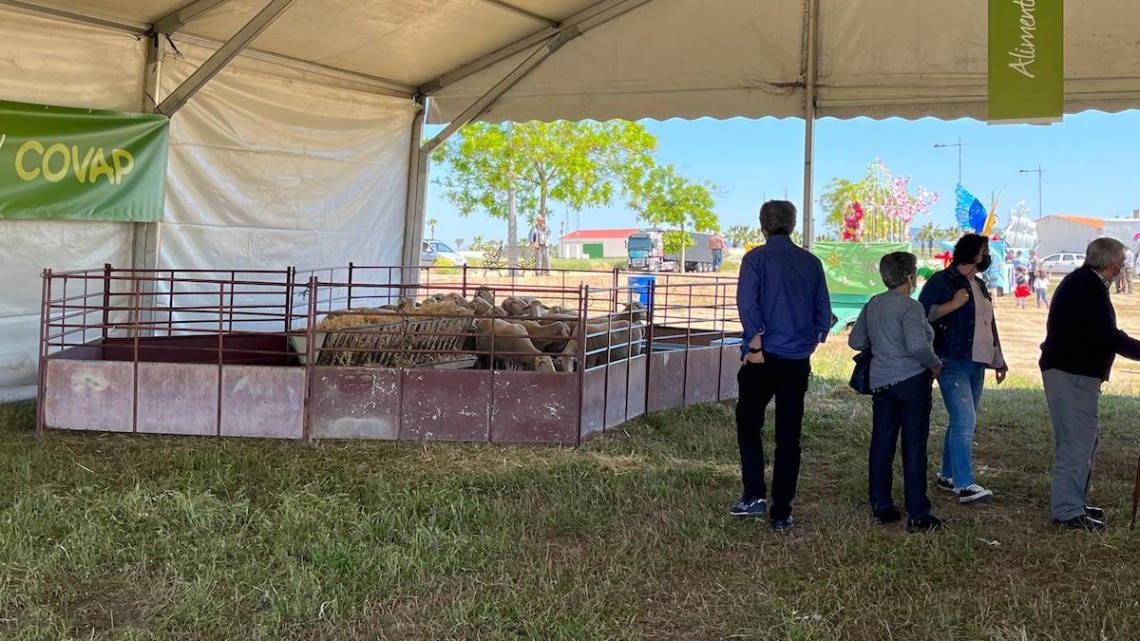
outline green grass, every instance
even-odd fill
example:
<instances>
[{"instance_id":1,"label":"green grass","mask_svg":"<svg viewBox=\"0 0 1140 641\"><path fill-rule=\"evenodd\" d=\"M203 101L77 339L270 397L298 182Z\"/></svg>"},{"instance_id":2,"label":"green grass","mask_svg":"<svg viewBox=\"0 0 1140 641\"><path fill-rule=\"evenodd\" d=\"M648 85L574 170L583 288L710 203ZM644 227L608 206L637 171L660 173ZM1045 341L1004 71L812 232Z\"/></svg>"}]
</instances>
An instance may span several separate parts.
<instances>
[{"instance_id":1,"label":"green grass","mask_svg":"<svg viewBox=\"0 0 1140 641\"><path fill-rule=\"evenodd\" d=\"M594 259L575 259L551 258L551 265L552 269L569 270L598 271L610 271L615 267L625 267L628 259L622 258Z\"/></svg>"},{"instance_id":2,"label":"green grass","mask_svg":"<svg viewBox=\"0 0 1140 641\"><path fill-rule=\"evenodd\" d=\"M910 537L899 527L872 527L864 505L870 403L844 389L848 353L832 345L818 358L805 427L803 472L796 512L801 527L779 536L759 524L730 520L725 512L740 491L730 403L649 416L574 449L477 445L319 444L51 433L38 443L31 432L35 412L28 406L0 407L0 636L4 640L61 639L480 639L770 639L774 640L1127 639L1140 635L1139 538L1126 527L1140 411L1137 398L1107 396L1102 403L1104 427L1094 492L1115 528L1102 535L1057 531L1050 525L1046 508L1051 448L1042 391L1014 378L1008 388L987 390L976 451L981 480L999 493L992 505L964 508L934 494L935 513L954 519L950 530ZM932 438L932 461L939 453L940 426ZM935 425L944 425L945 415L936 401Z\"/></svg>"}]
</instances>

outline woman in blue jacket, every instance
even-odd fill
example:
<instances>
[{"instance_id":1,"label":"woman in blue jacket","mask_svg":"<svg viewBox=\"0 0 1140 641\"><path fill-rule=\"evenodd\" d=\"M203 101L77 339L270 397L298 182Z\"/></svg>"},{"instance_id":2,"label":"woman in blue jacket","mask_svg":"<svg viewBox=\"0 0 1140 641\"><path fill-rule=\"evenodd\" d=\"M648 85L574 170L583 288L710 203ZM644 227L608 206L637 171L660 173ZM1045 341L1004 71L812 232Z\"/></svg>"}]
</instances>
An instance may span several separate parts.
<instances>
[{"instance_id":1,"label":"woman in blue jacket","mask_svg":"<svg viewBox=\"0 0 1140 641\"><path fill-rule=\"evenodd\" d=\"M988 238L975 234L966 234L955 245L951 265L933 275L923 288L919 298L935 331L934 348L943 365L938 384L950 419L944 440L941 472L936 480L939 488L957 493L960 503L967 504L992 498L993 492L977 483L973 477L972 448L984 383L984 373L987 368L996 370L996 383L1004 382L1008 370L1002 351L995 319L992 297L979 275L987 270L991 263Z\"/></svg>"}]
</instances>

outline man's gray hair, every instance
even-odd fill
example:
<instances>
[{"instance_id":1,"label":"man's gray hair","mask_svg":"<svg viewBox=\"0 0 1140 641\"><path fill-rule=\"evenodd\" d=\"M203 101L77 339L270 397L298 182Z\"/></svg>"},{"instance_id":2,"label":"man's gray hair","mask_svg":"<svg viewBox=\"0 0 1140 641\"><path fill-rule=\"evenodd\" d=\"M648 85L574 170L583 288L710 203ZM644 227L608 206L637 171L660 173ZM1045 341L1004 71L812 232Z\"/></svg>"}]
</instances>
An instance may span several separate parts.
<instances>
[{"instance_id":1,"label":"man's gray hair","mask_svg":"<svg viewBox=\"0 0 1140 641\"><path fill-rule=\"evenodd\" d=\"M1121 263L1125 257L1125 247L1122 242L1113 238L1103 237L1094 240L1087 245L1085 264L1096 271L1101 271L1112 265Z\"/></svg>"},{"instance_id":2,"label":"man's gray hair","mask_svg":"<svg viewBox=\"0 0 1140 641\"><path fill-rule=\"evenodd\" d=\"M883 283L889 289L893 289L906 283L908 279L917 274L917 259L914 254L907 252L893 252L885 255L880 259L879 270Z\"/></svg>"},{"instance_id":3,"label":"man's gray hair","mask_svg":"<svg viewBox=\"0 0 1140 641\"><path fill-rule=\"evenodd\" d=\"M770 236L775 235L790 235L794 231L797 217L797 211L795 205L789 201L783 200L771 200L764 203L760 210L760 225L762 230Z\"/></svg>"}]
</instances>

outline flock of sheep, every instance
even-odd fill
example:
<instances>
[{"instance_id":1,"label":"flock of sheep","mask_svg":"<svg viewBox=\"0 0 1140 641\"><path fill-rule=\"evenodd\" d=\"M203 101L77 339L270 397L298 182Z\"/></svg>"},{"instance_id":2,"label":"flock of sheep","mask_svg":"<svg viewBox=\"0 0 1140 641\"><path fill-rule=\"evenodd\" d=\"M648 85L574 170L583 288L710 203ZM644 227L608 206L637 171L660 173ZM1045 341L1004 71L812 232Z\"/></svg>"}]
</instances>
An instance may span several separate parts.
<instances>
[{"instance_id":1,"label":"flock of sheep","mask_svg":"<svg viewBox=\"0 0 1140 641\"><path fill-rule=\"evenodd\" d=\"M398 304L331 314L318 324L317 331L326 332L352 328L358 331L408 318L470 319L464 329L471 334L465 339L463 350L477 354L477 367L483 369L510 369L549 372L573 372L578 367L590 368L642 354L644 350L646 311L641 303L635 302L625 306L622 311L588 320L586 324L586 351L580 355L579 327L580 321L577 310L545 304L536 297L511 295L496 304L495 290L481 286L470 300L456 293L438 294L418 303L402 297Z\"/></svg>"}]
</instances>

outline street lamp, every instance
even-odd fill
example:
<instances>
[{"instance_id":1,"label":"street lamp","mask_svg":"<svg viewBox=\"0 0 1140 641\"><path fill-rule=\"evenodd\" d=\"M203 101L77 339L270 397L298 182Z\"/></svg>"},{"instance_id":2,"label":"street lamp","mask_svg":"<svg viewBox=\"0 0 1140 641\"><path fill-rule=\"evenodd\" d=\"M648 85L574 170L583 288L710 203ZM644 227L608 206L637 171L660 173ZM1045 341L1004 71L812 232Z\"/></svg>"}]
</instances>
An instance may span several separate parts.
<instances>
[{"instance_id":1,"label":"street lamp","mask_svg":"<svg viewBox=\"0 0 1140 641\"><path fill-rule=\"evenodd\" d=\"M962 147L965 146L960 137L956 143L946 143L948 144L938 143L933 145L934 148L940 148L957 147L958 151L958 184L961 184L962 178Z\"/></svg>"},{"instance_id":2,"label":"street lamp","mask_svg":"<svg viewBox=\"0 0 1140 641\"><path fill-rule=\"evenodd\" d=\"M1037 219L1040 219L1043 213L1042 196L1042 176L1045 171L1039 163L1038 169L1022 169L1017 173L1036 173L1038 177L1038 210Z\"/></svg>"}]
</instances>

